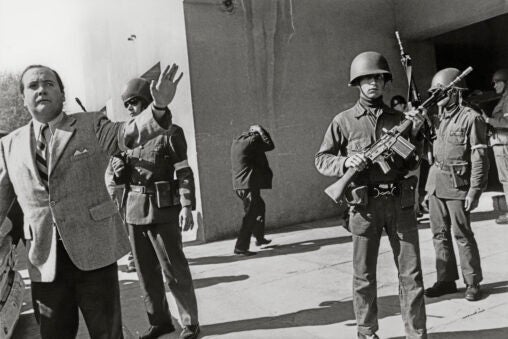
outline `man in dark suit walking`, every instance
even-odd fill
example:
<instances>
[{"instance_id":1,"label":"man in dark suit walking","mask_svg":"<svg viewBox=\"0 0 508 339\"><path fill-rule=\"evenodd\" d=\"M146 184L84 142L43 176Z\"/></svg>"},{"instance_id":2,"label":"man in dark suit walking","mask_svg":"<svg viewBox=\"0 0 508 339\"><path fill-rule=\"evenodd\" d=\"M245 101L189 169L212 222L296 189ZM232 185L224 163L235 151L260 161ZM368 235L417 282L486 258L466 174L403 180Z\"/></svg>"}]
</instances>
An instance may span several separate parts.
<instances>
[{"instance_id":1,"label":"man in dark suit walking","mask_svg":"<svg viewBox=\"0 0 508 339\"><path fill-rule=\"evenodd\" d=\"M257 253L249 251L250 239L253 234L256 239L256 245L261 246L269 243L272 241L265 238L265 204L260 194L260 189L271 189L273 174L269 166L265 152L271 151L275 148L272 140L268 132L259 125L252 125L249 130L234 139L231 148L231 158L233 178L233 188L236 192L237 196L242 200L244 211L242 223L235 247L234 253L240 255L252 255Z\"/></svg>"}]
</instances>

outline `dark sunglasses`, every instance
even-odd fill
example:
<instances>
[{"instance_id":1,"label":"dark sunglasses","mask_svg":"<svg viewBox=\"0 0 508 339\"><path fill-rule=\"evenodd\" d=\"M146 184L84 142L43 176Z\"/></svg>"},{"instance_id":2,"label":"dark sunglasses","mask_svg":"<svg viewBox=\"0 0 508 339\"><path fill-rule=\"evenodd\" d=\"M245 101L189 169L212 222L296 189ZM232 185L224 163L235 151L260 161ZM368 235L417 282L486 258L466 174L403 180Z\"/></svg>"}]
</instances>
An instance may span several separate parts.
<instances>
[{"instance_id":1,"label":"dark sunglasses","mask_svg":"<svg viewBox=\"0 0 508 339\"><path fill-rule=\"evenodd\" d=\"M139 105L137 104L141 101L137 98L133 98L125 102L124 103L125 108L127 108L129 105L134 106Z\"/></svg>"}]
</instances>

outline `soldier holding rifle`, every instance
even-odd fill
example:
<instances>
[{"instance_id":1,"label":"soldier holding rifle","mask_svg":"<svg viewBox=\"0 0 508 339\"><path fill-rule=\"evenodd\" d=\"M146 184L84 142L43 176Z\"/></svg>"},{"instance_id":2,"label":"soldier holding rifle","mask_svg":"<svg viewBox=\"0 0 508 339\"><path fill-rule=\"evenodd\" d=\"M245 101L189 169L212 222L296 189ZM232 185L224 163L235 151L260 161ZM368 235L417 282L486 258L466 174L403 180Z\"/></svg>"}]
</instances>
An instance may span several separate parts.
<instances>
[{"instance_id":1,"label":"soldier holding rifle","mask_svg":"<svg viewBox=\"0 0 508 339\"><path fill-rule=\"evenodd\" d=\"M418 165L418 160L414 153L414 146L401 136L409 138L412 143L418 145L422 142L419 131L424 121L422 115L417 111L412 111L406 114L405 127L392 132L404 119L404 114L385 105L383 99L386 83L393 79L386 59L378 52L365 52L356 56L351 64L349 85L359 88L359 99L353 107L337 115L327 129L321 146L315 157L315 166L321 174L334 177L350 177L352 182L345 191L345 196L350 208L350 230L353 236L353 302L358 328L358 338L377 338L378 322L376 295L376 267L381 235L384 228L388 236L399 273L401 314L405 325L407 338L427 338L425 305L416 217L414 209L415 201L416 177L404 178L409 171ZM364 151L372 145L384 139L386 135L388 141L393 137L398 149L394 152L404 156L393 155L373 166L368 166L374 158L367 158Z\"/></svg>"},{"instance_id":2,"label":"soldier holding rifle","mask_svg":"<svg viewBox=\"0 0 508 339\"><path fill-rule=\"evenodd\" d=\"M461 81L456 83L446 97L438 102L440 123L437 132L437 138L434 142L434 165L430 167L426 188L429 194L430 220L436 256L437 282L431 287L425 290L425 296L436 297L457 291L455 281L459 278L452 240L451 229L457 242L463 278L467 287L464 297L472 302L481 298L479 284L482 279L482 273L478 248L470 223L470 211L477 206L482 189L486 186L489 163L486 152L487 144L487 127L482 115L464 104L462 98L462 91L466 89L465 81ZM439 90L460 74L459 69L447 68L436 73L432 80L430 92Z\"/></svg>"}]
</instances>

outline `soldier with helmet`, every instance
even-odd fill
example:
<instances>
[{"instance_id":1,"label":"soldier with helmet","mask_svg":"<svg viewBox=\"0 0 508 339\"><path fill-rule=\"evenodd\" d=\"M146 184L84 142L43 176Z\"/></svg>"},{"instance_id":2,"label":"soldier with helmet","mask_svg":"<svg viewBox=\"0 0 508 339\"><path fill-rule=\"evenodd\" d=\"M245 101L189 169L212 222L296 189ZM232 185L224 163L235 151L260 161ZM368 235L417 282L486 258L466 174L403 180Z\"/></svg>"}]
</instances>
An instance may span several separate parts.
<instances>
[{"instance_id":1,"label":"soldier with helmet","mask_svg":"<svg viewBox=\"0 0 508 339\"><path fill-rule=\"evenodd\" d=\"M485 117L486 122L494 128L495 132L490 139L490 144L492 147L495 157L495 162L497 167L499 179L502 184L507 203L508 201L508 88L508 69L499 69L493 74L492 81L493 86L497 94L501 95L501 98L493 110L491 117ZM500 216L496 219L496 223L501 224L508 224L508 212Z\"/></svg>"},{"instance_id":2,"label":"soldier with helmet","mask_svg":"<svg viewBox=\"0 0 508 339\"><path fill-rule=\"evenodd\" d=\"M407 338L427 338L423 283L421 269L418 232L414 207L415 201L416 177L405 178L408 172L419 165L415 156L410 156L407 160L394 156L390 164L391 170L385 174L378 165L368 164L362 152L383 134L383 129L390 129L400 123L405 117L402 112L391 109L383 101L386 83L393 79L387 61L380 53L368 51L356 56L351 65L349 86L357 87L359 91L359 99L353 107L336 115L327 130L320 148L315 157L315 166L321 174L333 177L342 177L350 167L359 172L345 195L349 208L349 229L352 234L353 244L353 302L357 326L357 338L379 338L375 333L378 329L376 268L381 235L384 229L388 235L399 274L401 314L405 325ZM407 112L405 116L413 121L412 129L407 136L413 144L421 143L419 130L424 122L421 114L416 111Z\"/></svg>"},{"instance_id":3,"label":"soldier with helmet","mask_svg":"<svg viewBox=\"0 0 508 339\"><path fill-rule=\"evenodd\" d=\"M463 279L466 285L465 299L472 301L478 300L481 296L479 283L483 280L478 247L470 224L470 212L477 207L482 190L486 186L489 163L486 152L487 144L487 126L481 114L465 104L462 99L462 91L467 88L463 79L446 97L438 103L439 115L439 126L436 132L437 136L433 146L435 160L429 171L426 187L429 197L430 221L436 257L437 283L425 290L426 297L436 297L457 291L455 280L459 278L452 240L452 231L457 243ZM446 68L436 73L432 80L430 91L447 85L459 75L460 71L455 68Z\"/></svg>"},{"instance_id":4,"label":"soldier with helmet","mask_svg":"<svg viewBox=\"0 0 508 339\"><path fill-rule=\"evenodd\" d=\"M144 299L150 327L139 337L144 339L155 338L175 331L166 297L163 276L176 301L183 328L180 339L193 339L198 337L199 331L197 303L191 274L187 260L183 251L181 230L186 231L193 228L194 223L191 211L195 208L195 193L193 172L187 161L187 145L182 128L174 124L167 132L134 149L126 151L122 157L112 157L106 176L107 185L111 194L121 207L128 229L131 246ZM137 77L126 84L121 96L125 106L134 118L152 101L149 81ZM114 189L125 184L125 191Z\"/></svg>"}]
</instances>

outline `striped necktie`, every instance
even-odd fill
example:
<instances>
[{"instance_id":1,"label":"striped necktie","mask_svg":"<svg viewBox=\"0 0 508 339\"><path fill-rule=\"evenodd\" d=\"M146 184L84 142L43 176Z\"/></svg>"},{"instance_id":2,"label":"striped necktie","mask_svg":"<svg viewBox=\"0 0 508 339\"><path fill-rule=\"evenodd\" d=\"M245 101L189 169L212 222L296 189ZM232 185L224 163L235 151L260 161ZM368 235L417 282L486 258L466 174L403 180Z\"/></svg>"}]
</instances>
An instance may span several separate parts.
<instances>
[{"instance_id":1,"label":"striped necktie","mask_svg":"<svg viewBox=\"0 0 508 339\"><path fill-rule=\"evenodd\" d=\"M46 135L49 131L49 128L47 124L42 125L36 144L36 162L38 171L43 183L46 188L48 188L48 176L47 153L48 155L47 148L47 144Z\"/></svg>"}]
</instances>

